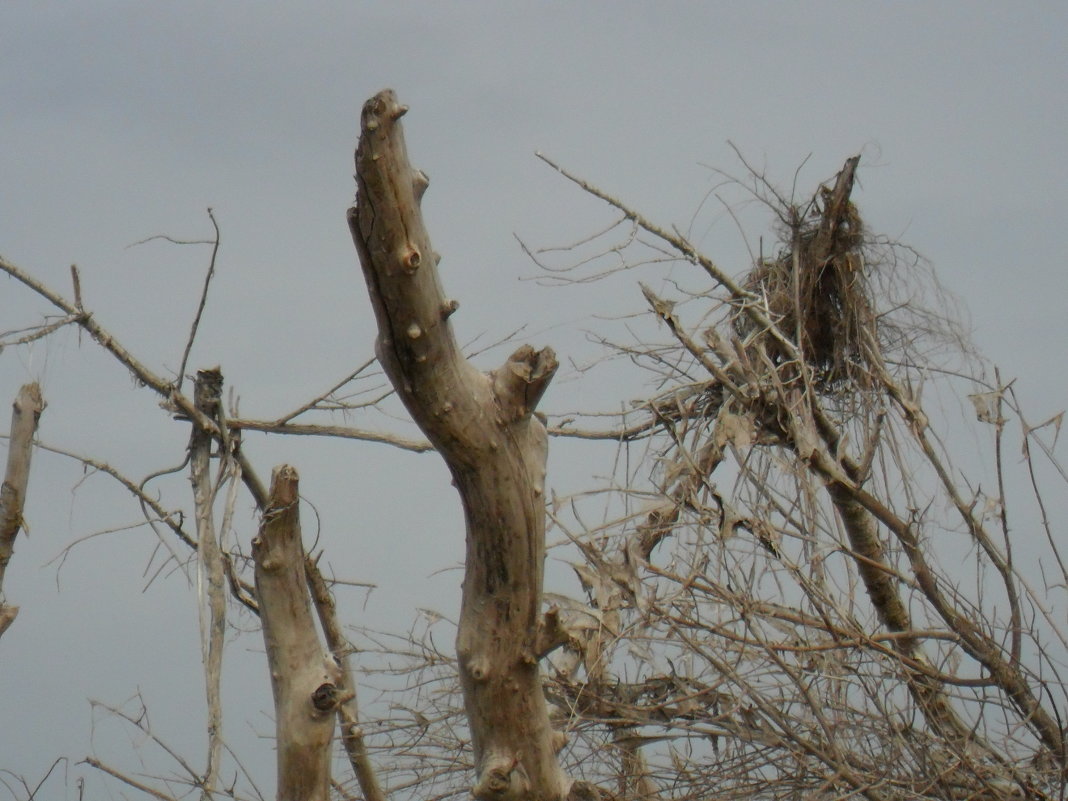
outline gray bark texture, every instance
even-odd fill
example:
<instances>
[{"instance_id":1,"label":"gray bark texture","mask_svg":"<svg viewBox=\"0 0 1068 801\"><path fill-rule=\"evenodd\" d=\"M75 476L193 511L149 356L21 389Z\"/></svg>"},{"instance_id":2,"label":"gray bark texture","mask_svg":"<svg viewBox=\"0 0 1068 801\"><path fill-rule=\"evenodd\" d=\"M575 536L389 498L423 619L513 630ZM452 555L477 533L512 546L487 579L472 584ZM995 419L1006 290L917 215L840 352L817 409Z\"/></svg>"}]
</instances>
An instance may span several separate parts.
<instances>
[{"instance_id":1,"label":"gray bark texture","mask_svg":"<svg viewBox=\"0 0 1068 801\"><path fill-rule=\"evenodd\" d=\"M318 639L307 589L298 510L299 498L297 470L285 464L274 470L267 508L263 514L260 530L253 542L256 588L275 705L279 801L329 801L331 748L341 676L337 665L323 650Z\"/></svg>"},{"instance_id":2,"label":"gray bark texture","mask_svg":"<svg viewBox=\"0 0 1068 801\"><path fill-rule=\"evenodd\" d=\"M28 483L34 437L39 419L45 405L39 385L31 382L21 388L13 404L12 419L8 443L8 457L5 475L0 493L0 636L10 627L18 613L18 607L6 604L3 587L7 567L13 555L15 537L23 526L23 513Z\"/></svg>"},{"instance_id":3,"label":"gray bark texture","mask_svg":"<svg viewBox=\"0 0 1068 801\"><path fill-rule=\"evenodd\" d=\"M378 324L377 355L408 411L447 463L460 495L466 519L466 560L456 648L477 773L471 793L482 801L565 798L573 787L555 759L560 738L552 735L543 693L537 651L543 575L545 514L543 497L547 438L545 427L533 413L558 365L552 350L520 347L496 370L484 374L463 357L448 319L458 305L443 294L437 270L438 261L421 218L420 200L429 183L427 177L409 164L400 118L407 111L387 89L364 104L356 160L357 203L347 214Z\"/></svg>"}]
</instances>

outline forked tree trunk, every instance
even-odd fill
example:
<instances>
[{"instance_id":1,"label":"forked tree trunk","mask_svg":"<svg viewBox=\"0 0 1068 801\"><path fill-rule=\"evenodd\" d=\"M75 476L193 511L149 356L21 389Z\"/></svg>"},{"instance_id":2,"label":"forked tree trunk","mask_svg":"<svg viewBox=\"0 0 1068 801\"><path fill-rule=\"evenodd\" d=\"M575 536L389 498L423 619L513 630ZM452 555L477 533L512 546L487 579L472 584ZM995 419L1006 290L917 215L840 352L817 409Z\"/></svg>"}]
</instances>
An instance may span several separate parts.
<instances>
[{"instance_id":1,"label":"forked tree trunk","mask_svg":"<svg viewBox=\"0 0 1068 801\"><path fill-rule=\"evenodd\" d=\"M545 426L532 414L558 365L552 350L521 347L498 369L486 375L467 362L454 338L448 318L458 305L444 296L437 272L437 259L422 221L419 202L428 184L426 176L409 164L399 119L407 111L387 89L363 105L360 142L356 153L357 205L347 213L379 327L376 354L413 418L445 459L461 497L467 526L465 574L457 642L458 661L477 772L472 794L481 800L540 799L555 801L566 796L572 786L555 759L560 740L550 728L538 667L537 639L542 589L545 519L543 489L547 443Z\"/></svg>"}]
</instances>

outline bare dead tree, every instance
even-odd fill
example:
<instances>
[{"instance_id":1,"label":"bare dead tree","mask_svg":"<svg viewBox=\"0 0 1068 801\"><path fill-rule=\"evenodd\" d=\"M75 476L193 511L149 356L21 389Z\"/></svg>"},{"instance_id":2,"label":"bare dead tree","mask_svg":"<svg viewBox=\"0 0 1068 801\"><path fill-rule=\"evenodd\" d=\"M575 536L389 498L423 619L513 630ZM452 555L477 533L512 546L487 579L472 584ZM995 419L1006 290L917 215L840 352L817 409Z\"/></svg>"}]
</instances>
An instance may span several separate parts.
<instances>
[{"instance_id":1,"label":"bare dead tree","mask_svg":"<svg viewBox=\"0 0 1068 801\"><path fill-rule=\"evenodd\" d=\"M421 218L419 202L429 183L425 175L410 166L399 120L407 110L389 89L369 100L362 110L360 143L356 153L357 204L349 213L349 222L379 326L376 354L406 407L449 466L461 498L467 524L467 552L457 647L458 663L477 769L472 793L479 799L563 798L570 789L556 759L558 744L549 723L538 665L537 644L544 556L544 477L548 434L534 412L558 365L551 349L519 348L501 368L488 375L476 369L462 355L447 319L458 306L444 295L437 272L437 260Z\"/></svg>"},{"instance_id":2,"label":"bare dead tree","mask_svg":"<svg viewBox=\"0 0 1068 801\"><path fill-rule=\"evenodd\" d=\"M1068 792L1065 735L1068 695L1060 675L1068 650L1063 615L1068 576L1038 477L1043 462L1068 481L1052 450L1061 417L1035 425L1025 419L1011 383L981 376L947 315L922 303L910 253L871 234L853 198L858 157L807 199L787 197L753 169L737 184L771 210L780 244L737 272L723 268L686 238L545 159L554 169L615 210L617 222L572 250L526 251L560 283L627 277L641 267L646 314L629 342L602 341L652 380L623 412L558 415L550 426L537 408L558 366L552 350L521 346L497 369L484 374L465 358L448 321L458 304L445 295L419 205L428 180L409 163L400 120L407 110L388 89L364 104L356 160L357 202L347 216L378 325L377 355L327 389L282 414L262 420L229 417L223 408L220 369L199 372L192 395L144 365L87 311L77 270L72 302L5 260L0 268L58 307L61 319L16 333L15 345L75 324L124 365L192 430L189 457L197 535L186 534L180 515L111 466L80 456L82 463L121 481L175 546L194 550L203 585L209 748L204 772L174 753L183 785L206 797L239 796L219 783L225 743L217 707L219 662L227 615L222 590L261 617L275 702L279 798L416 796L432 801L472 795L485 801L592 799L1060 799ZM467 522L467 548L455 650L438 646L435 635L453 624L432 613L405 635L382 635L364 622L346 637L326 578L301 541L296 470L278 467L268 490L257 478L240 442L243 430L384 442L412 452L438 451L452 474ZM607 485L567 496L546 491L546 454L550 435L588 441L617 466ZM951 419L938 400L973 408L991 441L988 466L955 456ZM376 410L396 394L427 440L336 423L333 413ZM223 545L239 480L262 514L251 556ZM543 588L547 522L565 543L583 598ZM1011 420L1016 419L1036 523L1019 512L1007 480ZM355 653L365 682L382 678L388 703L360 719L349 661ZM86 764L151 797L174 798L173 786L128 775L93 756ZM354 781L330 776L335 715ZM181 362L189 358L219 249L214 216L212 262ZM692 279L658 280L656 270L680 264L694 267ZM111 712L164 748L142 716ZM961 364L948 368L930 356L957 347ZM1019 531L1037 529L1023 558ZM311 611L313 603L327 644L320 644Z\"/></svg>"}]
</instances>

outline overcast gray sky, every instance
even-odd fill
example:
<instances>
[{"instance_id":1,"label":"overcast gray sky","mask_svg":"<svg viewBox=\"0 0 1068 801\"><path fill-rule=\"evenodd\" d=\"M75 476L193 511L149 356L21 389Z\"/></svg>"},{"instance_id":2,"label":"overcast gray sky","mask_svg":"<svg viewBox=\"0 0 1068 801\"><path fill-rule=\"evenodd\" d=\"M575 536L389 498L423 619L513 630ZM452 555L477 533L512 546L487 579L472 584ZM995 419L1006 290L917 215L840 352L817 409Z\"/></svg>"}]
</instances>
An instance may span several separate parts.
<instances>
[{"instance_id":1,"label":"overcast gray sky","mask_svg":"<svg viewBox=\"0 0 1068 801\"><path fill-rule=\"evenodd\" d=\"M570 241L595 230L612 216L533 157L541 150L664 224L686 226L722 170L742 172L729 140L784 187L807 158L798 186L807 193L854 152L863 154L856 200L871 227L916 246L968 309L976 342L1017 384L1039 419L1065 407L1066 274L1068 6L1060 2L1022 3L496 3L4 2L0 11L0 254L69 294L68 265L79 264L85 305L145 361L160 373L176 370L207 260L207 249L133 243L157 233L198 239L211 233L205 209L212 207L223 230L218 275L190 368L220 364L248 416L273 417L321 391L372 354L373 320L343 215L353 196L352 159L362 101L388 85L412 108L405 125L411 157L432 179L424 207L447 289L463 305L455 320L460 337L490 342L526 323L522 338L554 346L566 364L544 404L551 410L589 405L591 390L570 379L566 358L587 353L591 316L642 307L635 287L548 289L519 279L537 274L512 235L540 246ZM154 539L143 529L97 537L74 550L61 569L48 561L79 536L138 521L135 504L100 477L76 487L82 471L57 457L40 454L31 480L30 537L21 540L4 589L23 612L0 646L0 765L35 780L59 754L79 759L94 748L87 698L118 704L142 690L158 732L202 760L200 675L194 596L179 572L152 581ZM347 619L373 626L404 626L419 605L454 610L460 593L454 566L463 550L460 512L438 461L373 446L249 437L248 451L264 473L281 460L296 464L322 522L320 540L338 574L381 585L366 604L357 592L346 598ZM85 339L70 330L34 347L0 353L0 397L11 397L25 380L41 381L50 405L42 421L42 440L97 456L138 477L181 461L187 433ZM269 793L272 781L267 674L253 636L230 648L228 735ZM744 243L727 214L707 214L697 244L732 273L746 269ZM0 331L32 324L49 308L9 280L3 280ZM113 734L100 730L95 744L110 761L135 766ZM239 536L251 537L252 515L246 505Z\"/></svg>"}]
</instances>

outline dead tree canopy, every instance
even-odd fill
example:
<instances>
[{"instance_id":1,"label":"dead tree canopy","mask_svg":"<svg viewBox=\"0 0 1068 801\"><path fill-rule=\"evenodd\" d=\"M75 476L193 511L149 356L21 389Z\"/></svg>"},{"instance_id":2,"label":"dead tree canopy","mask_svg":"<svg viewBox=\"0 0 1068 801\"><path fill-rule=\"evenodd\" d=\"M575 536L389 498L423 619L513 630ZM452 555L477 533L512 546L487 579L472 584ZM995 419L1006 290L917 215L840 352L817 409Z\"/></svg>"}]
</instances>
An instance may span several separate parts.
<instances>
[{"instance_id":1,"label":"dead tree canopy","mask_svg":"<svg viewBox=\"0 0 1068 801\"><path fill-rule=\"evenodd\" d=\"M447 463L461 497L467 525L465 574L457 639L458 660L477 773L472 792L479 799L560 799L571 787L554 755L561 741L550 728L538 665L537 640L542 588L545 519L543 495L547 442L545 426L533 413L558 365L552 350L521 347L496 371L484 374L464 359L448 320L459 304L444 295L437 270L438 261L421 218L420 200L429 183L425 174L409 165L400 119L408 109L387 89L364 104L356 160L357 202L347 215L378 324L377 355L405 406ZM402 491L418 496L419 487L406 487Z\"/></svg>"}]
</instances>

